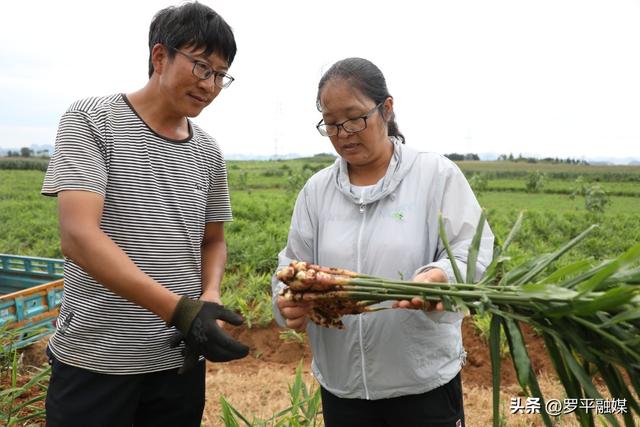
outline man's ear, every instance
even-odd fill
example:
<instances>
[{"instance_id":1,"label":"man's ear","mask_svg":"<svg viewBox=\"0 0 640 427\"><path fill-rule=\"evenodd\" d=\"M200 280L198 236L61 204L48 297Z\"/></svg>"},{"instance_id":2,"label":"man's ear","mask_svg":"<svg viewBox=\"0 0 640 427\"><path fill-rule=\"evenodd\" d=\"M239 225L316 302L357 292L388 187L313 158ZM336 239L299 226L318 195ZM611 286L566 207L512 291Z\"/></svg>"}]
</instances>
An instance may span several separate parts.
<instances>
[{"instance_id":1,"label":"man's ear","mask_svg":"<svg viewBox=\"0 0 640 427\"><path fill-rule=\"evenodd\" d=\"M156 43L153 47L151 51L151 59L154 69L154 73L161 74L164 70L169 59L168 56L168 50L165 46L160 43Z\"/></svg>"}]
</instances>

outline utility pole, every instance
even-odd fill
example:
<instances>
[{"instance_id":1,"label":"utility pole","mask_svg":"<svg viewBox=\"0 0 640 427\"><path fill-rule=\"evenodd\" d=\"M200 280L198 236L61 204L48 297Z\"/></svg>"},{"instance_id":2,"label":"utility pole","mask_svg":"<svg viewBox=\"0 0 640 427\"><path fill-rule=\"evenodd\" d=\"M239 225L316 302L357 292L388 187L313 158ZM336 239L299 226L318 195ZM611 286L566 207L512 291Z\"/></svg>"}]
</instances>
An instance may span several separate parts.
<instances>
[{"instance_id":1,"label":"utility pole","mask_svg":"<svg viewBox=\"0 0 640 427\"><path fill-rule=\"evenodd\" d=\"M278 158L278 142L280 129L282 128L282 102L279 100L276 101L275 109L274 114L275 112L275 118L274 122L275 126L274 143L274 153L273 158L276 159Z\"/></svg>"},{"instance_id":2,"label":"utility pole","mask_svg":"<svg viewBox=\"0 0 640 427\"><path fill-rule=\"evenodd\" d=\"M469 126L467 129L467 135L465 138L466 153L461 153L464 155L472 153L472 141L471 130Z\"/></svg>"}]
</instances>

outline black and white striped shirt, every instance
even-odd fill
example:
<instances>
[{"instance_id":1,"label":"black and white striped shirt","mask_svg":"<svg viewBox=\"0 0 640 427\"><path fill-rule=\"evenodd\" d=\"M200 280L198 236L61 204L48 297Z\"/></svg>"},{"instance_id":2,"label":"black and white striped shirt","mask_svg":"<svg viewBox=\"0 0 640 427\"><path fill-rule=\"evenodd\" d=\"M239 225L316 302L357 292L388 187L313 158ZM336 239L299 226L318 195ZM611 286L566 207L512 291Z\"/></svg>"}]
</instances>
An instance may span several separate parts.
<instances>
[{"instance_id":1,"label":"black and white striped shirt","mask_svg":"<svg viewBox=\"0 0 640 427\"><path fill-rule=\"evenodd\" d=\"M149 128L133 109L124 95L118 94L113 96L86 99L74 103L62 117L58 130L54 154L49 164L41 194L52 196L63 190L83 190L98 193L104 197L101 228L133 261L144 272L175 293L195 298L201 294L201 246L206 222L228 221L232 219L224 159L216 142L196 125L189 122L189 138L178 141L162 137ZM130 374L156 371L179 367L183 361L179 349L169 349L168 340L174 329L169 329L158 316L116 295L94 280L70 259L65 259L64 276L64 296L55 333L50 341L51 350L58 359L67 364L108 374Z\"/></svg>"}]
</instances>

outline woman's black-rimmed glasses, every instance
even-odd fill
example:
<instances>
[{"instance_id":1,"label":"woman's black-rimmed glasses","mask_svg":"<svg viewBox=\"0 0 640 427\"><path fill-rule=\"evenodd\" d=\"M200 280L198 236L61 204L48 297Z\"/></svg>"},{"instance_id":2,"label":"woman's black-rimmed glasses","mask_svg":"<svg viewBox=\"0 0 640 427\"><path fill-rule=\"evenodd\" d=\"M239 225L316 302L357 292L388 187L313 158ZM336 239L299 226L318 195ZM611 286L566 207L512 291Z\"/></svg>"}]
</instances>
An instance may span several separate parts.
<instances>
[{"instance_id":1,"label":"woman's black-rimmed glasses","mask_svg":"<svg viewBox=\"0 0 640 427\"><path fill-rule=\"evenodd\" d=\"M383 103L382 101L364 115L359 117L347 120L340 123L332 124L325 124L322 119L316 126L319 133L323 136L329 137L338 135L340 128L347 133L350 134L359 132L367 128L367 120Z\"/></svg>"}]
</instances>

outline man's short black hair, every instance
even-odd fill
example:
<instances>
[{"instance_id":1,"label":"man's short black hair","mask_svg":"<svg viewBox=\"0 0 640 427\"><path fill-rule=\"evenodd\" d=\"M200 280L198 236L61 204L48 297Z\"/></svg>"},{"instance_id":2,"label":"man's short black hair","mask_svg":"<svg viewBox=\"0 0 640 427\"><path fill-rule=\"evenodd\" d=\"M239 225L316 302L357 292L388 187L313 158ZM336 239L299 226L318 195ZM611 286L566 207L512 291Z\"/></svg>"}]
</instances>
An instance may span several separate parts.
<instances>
[{"instance_id":1,"label":"man's short black hair","mask_svg":"<svg viewBox=\"0 0 640 427\"><path fill-rule=\"evenodd\" d=\"M237 49L234 36L231 28L222 17L209 7L197 2L193 2L177 6L173 6L160 10L154 17L150 26L149 35L149 77L153 75L154 70L151 58L151 52L154 45L159 43L169 48L178 48L204 49L204 55L208 56L215 52L224 58L230 67L234 59ZM176 54L172 49L168 49L169 58L173 58Z\"/></svg>"}]
</instances>

